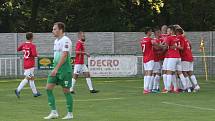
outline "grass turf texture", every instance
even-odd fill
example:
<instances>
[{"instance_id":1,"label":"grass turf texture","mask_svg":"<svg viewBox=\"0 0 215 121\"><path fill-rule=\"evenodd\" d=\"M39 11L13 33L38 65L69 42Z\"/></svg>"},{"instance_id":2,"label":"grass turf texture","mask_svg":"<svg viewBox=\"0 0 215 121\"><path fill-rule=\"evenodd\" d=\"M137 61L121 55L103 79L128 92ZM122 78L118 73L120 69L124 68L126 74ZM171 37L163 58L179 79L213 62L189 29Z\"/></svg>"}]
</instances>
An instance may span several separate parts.
<instances>
[{"instance_id":1,"label":"grass turf texture","mask_svg":"<svg viewBox=\"0 0 215 121\"><path fill-rule=\"evenodd\" d=\"M77 79L76 88L76 93L77 94L73 95L74 99L74 117L73 121L214 121L215 119L215 95L215 81L210 81L206 82L198 78L201 86L201 91L197 93L166 94L153 94L143 95L142 92L143 83L142 78L93 78L95 88L100 90L100 93L96 94L90 94L86 85L84 78ZM14 89L18 86L20 79L0 79L0 121L43 121L43 117L48 115L50 111L47 102L47 96L45 90L46 79L37 79L36 84L40 92L44 95L36 98L32 96L31 90L27 84L21 92L21 98L17 99L14 93ZM65 116L66 112L65 98L62 92L62 88L59 86L57 86L54 91L56 99L56 103L58 111L60 115L60 119L54 119L54 121L60 121L63 116Z\"/></svg>"}]
</instances>

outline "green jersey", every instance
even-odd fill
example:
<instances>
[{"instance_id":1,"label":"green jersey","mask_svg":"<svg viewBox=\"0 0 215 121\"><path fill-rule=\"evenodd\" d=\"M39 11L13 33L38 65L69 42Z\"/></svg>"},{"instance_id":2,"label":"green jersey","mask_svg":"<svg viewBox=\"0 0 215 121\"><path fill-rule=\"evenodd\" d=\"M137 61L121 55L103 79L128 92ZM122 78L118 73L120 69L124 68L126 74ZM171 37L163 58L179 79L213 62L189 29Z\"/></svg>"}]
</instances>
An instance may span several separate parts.
<instances>
[{"instance_id":1,"label":"green jersey","mask_svg":"<svg viewBox=\"0 0 215 121\"><path fill-rule=\"evenodd\" d=\"M67 58L66 59L64 63L58 70L58 73L72 72L71 71L70 54L71 52L72 43L70 39L68 37L64 36L62 38L58 39L55 40L54 47L54 57L53 64L54 62L54 67L56 67L56 66L59 62L62 56L63 51L64 52L68 52Z\"/></svg>"}]
</instances>

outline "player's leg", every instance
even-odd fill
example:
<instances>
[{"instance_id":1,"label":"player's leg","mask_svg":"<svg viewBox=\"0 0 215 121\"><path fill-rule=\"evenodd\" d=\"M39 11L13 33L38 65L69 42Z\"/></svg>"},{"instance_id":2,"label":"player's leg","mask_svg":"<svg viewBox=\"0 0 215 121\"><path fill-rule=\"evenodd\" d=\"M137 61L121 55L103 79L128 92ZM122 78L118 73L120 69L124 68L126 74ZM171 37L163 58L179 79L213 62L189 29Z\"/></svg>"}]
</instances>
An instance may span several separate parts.
<instances>
[{"instance_id":1,"label":"player's leg","mask_svg":"<svg viewBox=\"0 0 215 121\"><path fill-rule=\"evenodd\" d=\"M70 92L74 94L75 93L74 89L75 91L75 86L76 80L77 80L79 75L81 72L81 65L79 64L75 64L74 67L74 69L72 81L72 85L70 89Z\"/></svg>"},{"instance_id":2,"label":"player's leg","mask_svg":"<svg viewBox=\"0 0 215 121\"><path fill-rule=\"evenodd\" d=\"M154 68L153 71L154 80L153 81L153 88L152 92L158 92L159 91L159 87L160 75L161 75L160 72L160 63L159 62L155 62Z\"/></svg>"},{"instance_id":3,"label":"player's leg","mask_svg":"<svg viewBox=\"0 0 215 121\"><path fill-rule=\"evenodd\" d=\"M191 92L192 84L189 78L188 72L189 70L189 62L185 61L182 61L182 72L186 80L186 87L188 92Z\"/></svg>"},{"instance_id":4,"label":"player's leg","mask_svg":"<svg viewBox=\"0 0 215 121\"><path fill-rule=\"evenodd\" d=\"M188 90L186 91L190 92L190 90L187 84L187 80L183 74L182 71L183 69L181 60L179 60L179 62L177 64L177 71L178 69L177 73L180 79L183 86L184 90Z\"/></svg>"},{"instance_id":5,"label":"player's leg","mask_svg":"<svg viewBox=\"0 0 215 121\"><path fill-rule=\"evenodd\" d=\"M163 62L162 68L163 80L164 86L163 91L165 92L166 91L167 83L167 76L166 72L167 70L167 66L168 58L165 58Z\"/></svg>"},{"instance_id":6,"label":"player's leg","mask_svg":"<svg viewBox=\"0 0 215 121\"><path fill-rule=\"evenodd\" d=\"M76 75L74 72L72 80L72 85L70 89L70 91L73 95L75 92L75 85L76 81L78 78L79 74L76 73Z\"/></svg>"},{"instance_id":7,"label":"player's leg","mask_svg":"<svg viewBox=\"0 0 215 121\"><path fill-rule=\"evenodd\" d=\"M20 98L20 92L28 82L29 80L27 78L29 74L29 69L25 69L24 72L25 78L21 81L19 85L15 91L16 96L19 98Z\"/></svg>"},{"instance_id":8,"label":"player's leg","mask_svg":"<svg viewBox=\"0 0 215 121\"><path fill-rule=\"evenodd\" d=\"M167 69L167 82L166 87L167 85L166 90L168 91L162 93L167 93L171 91L171 87L173 76L174 72L175 74L177 63L177 58L168 58Z\"/></svg>"},{"instance_id":9,"label":"player's leg","mask_svg":"<svg viewBox=\"0 0 215 121\"><path fill-rule=\"evenodd\" d=\"M73 117L73 112L72 114L73 110L73 99L71 93L70 94L71 81L69 81L71 78L71 73L67 73L64 75L64 79L60 82L60 84L63 88L63 92L65 96L66 100L67 113L65 117L61 119L72 119Z\"/></svg>"},{"instance_id":10,"label":"player's leg","mask_svg":"<svg viewBox=\"0 0 215 121\"><path fill-rule=\"evenodd\" d=\"M178 93L179 92L178 89L178 85L177 81L176 74L173 74L172 76L173 90L174 93Z\"/></svg>"},{"instance_id":11,"label":"player's leg","mask_svg":"<svg viewBox=\"0 0 215 121\"><path fill-rule=\"evenodd\" d=\"M146 63L144 63L145 74L144 78L144 82L145 86L144 84L144 89L143 93L146 94L150 93L152 88L151 89L153 82L152 84L153 78L153 74L152 76L154 65L154 61L150 61Z\"/></svg>"},{"instance_id":12,"label":"player's leg","mask_svg":"<svg viewBox=\"0 0 215 121\"><path fill-rule=\"evenodd\" d=\"M82 67L83 73L86 79L86 82L90 91L90 93L98 93L99 91L100 90L95 90L93 87L93 86L91 78L89 71L89 70L86 65L83 65Z\"/></svg>"},{"instance_id":13,"label":"player's leg","mask_svg":"<svg viewBox=\"0 0 215 121\"><path fill-rule=\"evenodd\" d=\"M194 85L194 91L196 91L200 90L200 87L196 78L194 74L193 73L193 62L190 62L189 65L189 71L187 72L189 76L190 77L192 82Z\"/></svg>"},{"instance_id":14,"label":"player's leg","mask_svg":"<svg viewBox=\"0 0 215 121\"><path fill-rule=\"evenodd\" d=\"M156 90L159 91L160 91L160 85L161 71L161 62L159 62L158 65L158 69L155 77L156 83Z\"/></svg>"},{"instance_id":15,"label":"player's leg","mask_svg":"<svg viewBox=\"0 0 215 121\"><path fill-rule=\"evenodd\" d=\"M50 114L46 117L43 118L46 119L51 119L58 118L59 116L56 108L55 99L53 92L53 90L57 82L57 77L55 77L57 76L53 77L49 75L47 80L46 89L47 94L48 98L48 103L51 110Z\"/></svg>"},{"instance_id":16,"label":"player's leg","mask_svg":"<svg viewBox=\"0 0 215 121\"><path fill-rule=\"evenodd\" d=\"M30 71L30 73L27 78L28 78L30 87L32 90L34 98L35 97L41 96L41 94L37 91L36 86L34 80L34 75L33 71L34 73L34 68L31 68Z\"/></svg>"}]
</instances>

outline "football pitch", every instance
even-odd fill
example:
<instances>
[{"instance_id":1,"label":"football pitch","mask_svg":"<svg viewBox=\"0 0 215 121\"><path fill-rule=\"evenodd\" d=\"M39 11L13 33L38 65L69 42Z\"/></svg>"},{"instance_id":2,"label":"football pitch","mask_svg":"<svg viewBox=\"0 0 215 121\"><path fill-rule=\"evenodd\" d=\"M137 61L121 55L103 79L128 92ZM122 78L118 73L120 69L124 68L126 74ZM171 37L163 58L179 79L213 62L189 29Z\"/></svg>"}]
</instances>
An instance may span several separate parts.
<instances>
[{"instance_id":1,"label":"football pitch","mask_svg":"<svg viewBox=\"0 0 215 121\"><path fill-rule=\"evenodd\" d=\"M200 78L198 78L201 88L200 92L195 93L165 94L150 94L144 95L142 94L143 80L142 78L93 78L94 85L100 92L96 94L89 93L84 77L77 80L76 90L76 94L73 95L74 101L74 117L73 121L215 121L215 81L211 80L207 82ZM43 117L47 116L50 110L49 110L45 88L46 80L44 77L36 80L36 86L43 95L36 98L32 96L31 90L27 84L21 92L20 99L17 98L14 93L14 89L18 86L20 79L0 79L0 121L44 121ZM59 119L53 119L53 121L60 121L66 114L66 104L64 95L60 86L57 86L54 91L58 111L60 116Z\"/></svg>"}]
</instances>

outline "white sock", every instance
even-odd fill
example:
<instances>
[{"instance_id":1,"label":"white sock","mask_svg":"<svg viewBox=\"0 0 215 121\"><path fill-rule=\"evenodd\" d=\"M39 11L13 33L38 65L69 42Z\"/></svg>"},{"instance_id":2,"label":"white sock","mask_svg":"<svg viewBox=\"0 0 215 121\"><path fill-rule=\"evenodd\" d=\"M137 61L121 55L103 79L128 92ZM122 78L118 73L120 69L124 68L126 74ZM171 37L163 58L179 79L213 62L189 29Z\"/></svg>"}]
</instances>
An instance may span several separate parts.
<instances>
[{"instance_id":1,"label":"white sock","mask_svg":"<svg viewBox=\"0 0 215 121\"><path fill-rule=\"evenodd\" d=\"M148 90L148 86L147 88L148 84L147 81L148 83L147 76L144 76L144 90Z\"/></svg>"},{"instance_id":2,"label":"white sock","mask_svg":"<svg viewBox=\"0 0 215 121\"><path fill-rule=\"evenodd\" d=\"M187 82L187 86L190 87L192 87L192 84L189 78L190 77L186 77Z\"/></svg>"},{"instance_id":3,"label":"white sock","mask_svg":"<svg viewBox=\"0 0 215 121\"><path fill-rule=\"evenodd\" d=\"M187 89L188 88L187 85L186 79L183 74L180 74L179 76L183 86L183 89Z\"/></svg>"},{"instance_id":4,"label":"white sock","mask_svg":"<svg viewBox=\"0 0 215 121\"><path fill-rule=\"evenodd\" d=\"M159 84L160 76L158 75L157 74L154 78L153 90L154 89L159 89Z\"/></svg>"},{"instance_id":5,"label":"white sock","mask_svg":"<svg viewBox=\"0 0 215 121\"><path fill-rule=\"evenodd\" d=\"M172 75L167 75L167 82L166 87L167 85L166 90L170 91L171 89L172 77Z\"/></svg>"},{"instance_id":6,"label":"white sock","mask_svg":"<svg viewBox=\"0 0 215 121\"><path fill-rule=\"evenodd\" d=\"M76 81L73 77L72 79L72 85L70 89L70 91L74 91L74 88Z\"/></svg>"},{"instance_id":7,"label":"white sock","mask_svg":"<svg viewBox=\"0 0 215 121\"><path fill-rule=\"evenodd\" d=\"M72 112L68 112L67 115L71 115L72 117L73 113Z\"/></svg>"},{"instance_id":8,"label":"white sock","mask_svg":"<svg viewBox=\"0 0 215 121\"><path fill-rule=\"evenodd\" d=\"M17 89L18 93L19 92L22 90L20 89L24 89L23 88L28 82L28 80L27 79L23 79L20 83Z\"/></svg>"},{"instance_id":9,"label":"white sock","mask_svg":"<svg viewBox=\"0 0 215 121\"><path fill-rule=\"evenodd\" d=\"M32 90L33 94L37 94L36 86L35 85L34 80L30 80L29 83L30 86Z\"/></svg>"},{"instance_id":10,"label":"white sock","mask_svg":"<svg viewBox=\"0 0 215 121\"><path fill-rule=\"evenodd\" d=\"M163 74L163 79L164 85L164 89L167 89L167 74Z\"/></svg>"},{"instance_id":11,"label":"white sock","mask_svg":"<svg viewBox=\"0 0 215 121\"><path fill-rule=\"evenodd\" d=\"M195 76L196 75L194 75L190 76L190 77L192 81L192 82L195 86L198 85L197 80Z\"/></svg>"},{"instance_id":12,"label":"white sock","mask_svg":"<svg viewBox=\"0 0 215 121\"><path fill-rule=\"evenodd\" d=\"M58 114L57 110L51 110L51 113Z\"/></svg>"},{"instance_id":13,"label":"white sock","mask_svg":"<svg viewBox=\"0 0 215 121\"><path fill-rule=\"evenodd\" d=\"M153 90L155 90L157 86L157 82L156 77L157 76L156 74L153 80Z\"/></svg>"},{"instance_id":14,"label":"white sock","mask_svg":"<svg viewBox=\"0 0 215 121\"><path fill-rule=\"evenodd\" d=\"M177 78L178 88L180 89L184 89L183 86L182 82L181 82L180 78Z\"/></svg>"},{"instance_id":15,"label":"white sock","mask_svg":"<svg viewBox=\"0 0 215 121\"><path fill-rule=\"evenodd\" d=\"M153 88L154 80L154 76L148 76L150 77L149 90L152 90Z\"/></svg>"},{"instance_id":16,"label":"white sock","mask_svg":"<svg viewBox=\"0 0 215 121\"><path fill-rule=\"evenodd\" d=\"M145 90L149 91L150 81L151 76L144 76L144 90Z\"/></svg>"},{"instance_id":17,"label":"white sock","mask_svg":"<svg viewBox=\"0 0 215 121\"><path fill-rule=\"evenodd\" d=\"M93 88L91 78L86 78L86 81L89 88L89 90L93 90Z\"/></svg>"},{"instance_id":18,"label":"white sock","mask_svg":"<svg viewBox=\"0 0 215 121\"><path fill-rule=\"evenodd\" d=\"M156 75L155 79L156 77L156 89L159 89L160 87L159 82L160 84L160 76L158 75Z\"/></svg>"},{"instance_id":19,"label":"white sock","mask_svg":"<svg viewBox=\"0 0 215 121\"><path fill-rule=\"evenodd\" d=\"M174 87L174 91L177 91L178 87L177 82L176 75L172 75L172 82Z\"/></svg>"}]
</instances>

